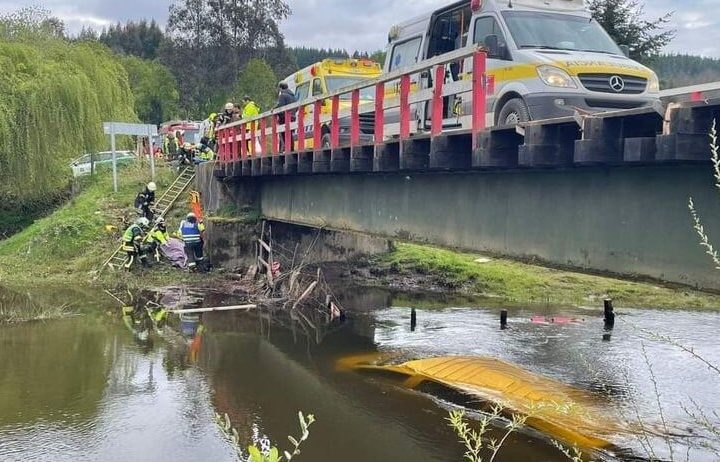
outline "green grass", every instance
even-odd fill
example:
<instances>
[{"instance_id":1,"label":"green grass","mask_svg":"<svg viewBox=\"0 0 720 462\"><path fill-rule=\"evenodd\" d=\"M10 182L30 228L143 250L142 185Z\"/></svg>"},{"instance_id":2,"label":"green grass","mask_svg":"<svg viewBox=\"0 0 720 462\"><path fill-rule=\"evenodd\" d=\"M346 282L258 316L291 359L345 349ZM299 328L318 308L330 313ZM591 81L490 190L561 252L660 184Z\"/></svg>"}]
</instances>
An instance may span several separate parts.
<instances>
[{"instance_id":1,"label":"green grass","mask_svg":"<svg viewBox=\"0 0 720 462\"><path fill-rule=\"evenodd\" d=\"M684 288L669 288L646 283L625 281L613 278L574 273L506 260L496 259L480 262L485 256L399 242L394 251L377 259L375 263L392 273L400 275L423 275L432 283L447 289L485 296L495 297L518 303L546 303L580 305L596 305L606 298L612 298L618 306L664 308L720 308L720 296L705 293Z\"/></svg>"},{"instance_id":2,"label":"green grass","mask_svg":"<svg viewBox=\"0 0 720 462\"><path fill-rule=\"evenodd\" d=\"M150 178L149 168L140 166L129 166L120 170L119 193L113 193L111 174L98 175L92 178L85 178L82 192L50 215L37 221L19 233L0 243L0 283L13 286L27 282L56 284L93 281L100 266L119 245L122 233L129 222L137 218L133 205L136 194ZM167 168L158 168L157 180L160 196L173 180L175 175ZM111 273L103 277L114 280L132 276ZM178 224L171 221L169 227L174 228ZM109 232L105 226L113 227ZM183 207L184 203L180 201L179 206Z\"/></svg>"}]
</instances>

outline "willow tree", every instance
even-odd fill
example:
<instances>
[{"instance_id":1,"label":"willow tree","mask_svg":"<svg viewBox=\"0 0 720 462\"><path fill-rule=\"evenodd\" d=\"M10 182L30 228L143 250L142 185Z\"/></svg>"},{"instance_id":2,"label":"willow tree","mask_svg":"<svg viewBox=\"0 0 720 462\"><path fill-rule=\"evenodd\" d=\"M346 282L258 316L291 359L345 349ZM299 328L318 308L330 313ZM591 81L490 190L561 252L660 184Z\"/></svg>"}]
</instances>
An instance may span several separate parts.
<instances>
[{"instance_id":1,"label":"willow tree","mask_svg":"<svg viewBox=\"0 0 720 462\"><path fill-rule=\"evenodd\" d=\"M58 197L67 185L70 172L69 161L83 153L104 148L107 142L102 130L102 122L112 119L135 122L134 103L125 69L105 46L91 43L70 43L64 39L57 22L37 10L24 11L0 18L0 65L4 71L0 75L0 158L0 193L4 199L1 208L34 208Z\"/></svg>"}]
</instances>

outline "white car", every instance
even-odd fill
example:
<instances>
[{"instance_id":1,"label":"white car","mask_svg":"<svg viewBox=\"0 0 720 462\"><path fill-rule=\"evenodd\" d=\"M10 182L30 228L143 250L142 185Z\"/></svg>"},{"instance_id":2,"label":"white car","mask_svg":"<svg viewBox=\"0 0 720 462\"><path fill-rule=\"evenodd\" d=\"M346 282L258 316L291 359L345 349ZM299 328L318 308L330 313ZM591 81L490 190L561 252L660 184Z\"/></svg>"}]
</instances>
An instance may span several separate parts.
<instances>
[{"instance_id":1,"label":"white car","mask_svg":"<svg viewBox=\"0 0 720 462\"><path fill-rule=\"evenodd\" d=\"M78 177L88 175L92 173L91 154L87 154L74 160L71 164L74 177ZM112 168L112 152L108 151L100 152L94 155L95 170L108 168ZM116 151L116 158L118 166L125 165L132 163L136 160L137 157L133 151Z\"/></svg>"}]
</instances>

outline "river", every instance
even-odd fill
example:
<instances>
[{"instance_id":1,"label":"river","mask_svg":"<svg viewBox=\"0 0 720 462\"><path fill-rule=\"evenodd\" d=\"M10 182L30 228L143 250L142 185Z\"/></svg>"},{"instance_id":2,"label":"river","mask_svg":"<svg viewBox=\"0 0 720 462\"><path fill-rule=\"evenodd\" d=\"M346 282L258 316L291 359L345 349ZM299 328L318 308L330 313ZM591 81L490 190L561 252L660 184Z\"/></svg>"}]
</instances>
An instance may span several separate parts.
<instances>
[{"instance_id":1,"label":"river","mask_svg":"<svg viewBox=\"0 0 720 462\"><path fill-rule=\"evenodd\" d=\"M340 299L351 314L348 322L320 338L283 327L278 320L255 313L213 313L202 316L203 334L192 341L180 334L163 337L134 333L123 324L118 306L98 295L85 294L74 303L83 316L0 328L0 461L239 461L233 445L213 421L214 413L227 414L240 434L243 447L259 436L287 447L287 435L298 434L297 410L315 414L317 421L298 461L324 462L411 461L462 461L463 450L445 419L453 405L443 396L409 390L383 377L336 370L336 361L347 355L381 352L407 359L456 354L493 356L597 394L617 418L643 422L656 433L665 433L658 409L659 400L670 433L683 435L672 444L675 458L685 443L699 441L683 436L697 428L684 409L691 397L705 410L719 410L718 375L676 347L648 336L641 329L671 335L711 362L720 363L719 313L710 312L643 310L618 310L618 321L609 339L603 327L601 310L552 307L511 307L508 330L499 330L499 302L419 297L368 289L350 289ZM561 461L566 459L536 432L522 432L509 439L496 461ZM237 302L225 294L177 291L169 296L184 306L212 306ZM617 445L644 457L642 439L618 435ZM671 459L664 438L647 439L659 458ZM629 453L595 455L602 460L629 459ZM717 460L708 453L697 450L689 460ZM417 308L418 328L410 330L410 308Z\"/></svg>"}]
</instances>

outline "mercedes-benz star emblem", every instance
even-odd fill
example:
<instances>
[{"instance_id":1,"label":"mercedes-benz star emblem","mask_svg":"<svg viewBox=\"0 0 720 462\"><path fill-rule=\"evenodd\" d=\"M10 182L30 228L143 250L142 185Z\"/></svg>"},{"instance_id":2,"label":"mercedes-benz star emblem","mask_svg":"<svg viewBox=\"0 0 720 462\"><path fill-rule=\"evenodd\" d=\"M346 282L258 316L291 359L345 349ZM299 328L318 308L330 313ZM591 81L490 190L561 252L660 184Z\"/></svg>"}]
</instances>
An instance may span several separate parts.
<instances>
[{"instance_id":1,"label":"mercedes-benz star emblem","mask_svg":"<svg viewBox=\"0 0 720 462\"><path fill-rule=\"evenodd\" d=\"M620 93L621 92L625 89L625 81L619 76L615 75L611 77L610 76L609 83L610 87L616 92Z\"/></svg>"}]
</instances>

